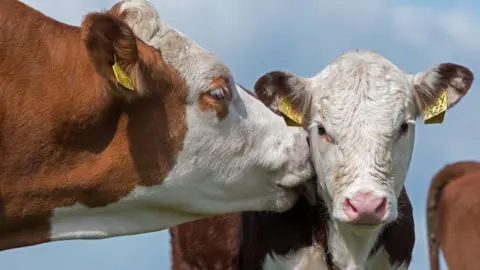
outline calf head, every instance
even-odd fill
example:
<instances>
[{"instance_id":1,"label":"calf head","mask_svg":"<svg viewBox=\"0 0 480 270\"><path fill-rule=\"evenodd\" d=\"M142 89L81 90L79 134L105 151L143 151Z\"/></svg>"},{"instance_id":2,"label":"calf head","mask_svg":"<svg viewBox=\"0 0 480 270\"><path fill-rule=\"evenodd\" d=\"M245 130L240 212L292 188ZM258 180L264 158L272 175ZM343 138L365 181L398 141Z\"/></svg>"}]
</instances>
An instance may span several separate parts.
<instances>
[{"instance_id":1,"label":"calf head","mask_svg":"<svg viewBox=\"0 0 480 270\"><path fill-rule=\"evenodd\" d=\"M325 200L333 218L341 223L374 226L393 221L397 216L397 199L403 187L412 154L416 119L441 98L447 98L445 109L450 108L464 97L471 86L474 74L467 68L453 63L443 63L423 72L413 75L407 74L380 55L369 51L354 51L343 54L321 72L310 78L303 78L287 72L275 71L263 75L255 84L255 89L260 99L274 111L279 111L279 102L284 100L291 105L291 109L302 116L302 125L309 135L314 166L318 176L318 191Z\"/></svg>"},{"instance_id":2,"label":"calf head","mask_svg":"<svg viewBox=\"0 0 480 270\"><path fill-rule=\"evenodd\" d=\"M258 100L236 84L229 68L213 54L207 51L162 21L154 8L149 2L142 0L126 0L115 5L109 12L119 17L130 26L138 37L153 47L159 49L167 62L184 80L188 89L188 95L184 103L177 106L186 106L186 121L187 131L183 144L183 149L179 154L168 185L175 191L165 195L166 202L189 211L216 214L249 210L260 210L283 211L291 207L298 197L296 190L314 175L306 133L302 128L287 127L283 120L273 113ZM185 196L189 197L192 203L185 203Z\"/></svg>"}]
</instances>

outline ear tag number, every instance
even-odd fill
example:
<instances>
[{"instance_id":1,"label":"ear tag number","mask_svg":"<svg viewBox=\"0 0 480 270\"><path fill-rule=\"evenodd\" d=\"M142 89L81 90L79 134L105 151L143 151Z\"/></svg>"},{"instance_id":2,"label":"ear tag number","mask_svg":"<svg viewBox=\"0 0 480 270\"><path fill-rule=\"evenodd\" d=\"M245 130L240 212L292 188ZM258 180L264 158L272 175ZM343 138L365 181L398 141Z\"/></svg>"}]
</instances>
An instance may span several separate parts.
<instances>
[{"instance_id":1,"label":"ear tag number","mask_svg":"<svg viewBox=\"0 0 480 270\"><path fill-rule=\"evenodd\" d=\"M427 124L438 124L443 123L448 104L448 100L446 91L442 91L442 92L437 98L434 104L433 104L424 109L423 115L424 123Z\"/></svg>"}]
</instances>

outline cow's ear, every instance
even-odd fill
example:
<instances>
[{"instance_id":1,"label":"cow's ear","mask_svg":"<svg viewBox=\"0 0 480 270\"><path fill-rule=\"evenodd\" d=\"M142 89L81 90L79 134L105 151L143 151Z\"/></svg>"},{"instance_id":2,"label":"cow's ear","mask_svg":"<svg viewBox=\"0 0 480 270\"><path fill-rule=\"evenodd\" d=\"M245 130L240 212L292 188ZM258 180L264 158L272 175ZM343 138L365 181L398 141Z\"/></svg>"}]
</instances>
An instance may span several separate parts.
<instances>
[{"instance_id":1,"label":"cow's ear","mask_svg":"<svg viewBox=\"0 0 480 270\"><path fill-rule=\"evenodd\" d=\"M254 86L254 89L259 99L274 112L280 115L286 111L289 113L288 117L297 122L298 124L298 117L301 117L301 123L305 128L309 121L307 118L310 105L310 83L308 79L300 77L288 72L280 71L272 71L260 77L256 82ZM292 119L296 117L297 119Z\"/></svg>"},{"instance_id":2,"label":"cow's ear","mask_svg":"<svg viewBox=\"0 0 480 270\"><path fill-rule=\"evenodd\" d=\"M460 101L468 92L473 82L474 76L471 70L463 66L451 63L443 63L432 68L424 72L419 73L413 76L413 87L415 99L419 114L425 112L426 108L430 107L436 103L441 107L448 109L452 107Z\"/></svg>"},{"instance_id":3,"label":"cow's ear","mask_svg":"<svg viewBox=\"0 0 480 270\"><path fill-rule=\"evenodd\" d=\"M137 44L137 40L133 32L129 26L118 18L112 15L104 13L89 13L82 22L82 38L85 43L89 56L97 72L109 81L111 90L118 96L128 99L146 94L141 72L142 68L142 62L139 55Z\"/></svg>"}]
</instances>

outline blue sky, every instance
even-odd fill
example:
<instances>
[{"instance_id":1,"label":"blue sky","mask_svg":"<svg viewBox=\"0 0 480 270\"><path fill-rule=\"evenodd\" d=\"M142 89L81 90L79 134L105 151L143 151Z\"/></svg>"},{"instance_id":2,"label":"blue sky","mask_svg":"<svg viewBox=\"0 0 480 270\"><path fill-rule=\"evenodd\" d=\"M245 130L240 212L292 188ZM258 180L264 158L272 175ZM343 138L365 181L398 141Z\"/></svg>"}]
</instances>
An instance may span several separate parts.
<instances>
[{"instance_id":1,"label":"blue sky","mask_svg":"<svg viewBox=\"0 0 480 270\"><path fill-rule=\"evenodd\" d=\"M151 0L165 20L204 47L219 56L231 69L238 83L251 88L258 77L269 71L276 69L288 70L302 76L310 76L322 69L342 52L358 48L375 50L388 58L399 67L411 73L420 72L440 62L455 62L469 67L474 73L480 70L480 33L477 28L480 23L480 1L414 0L352 0L320 1L306 0L301 2L271 0L253 1L231 0ZM425 229L425 206L426 194L432 175L447 163L467 159L480 159L480 145L478 141L480 125L476 116L480 115L480 96L478 82L474 82L471 91L458 106L449 111L443 124L426 126L421 123L417 126L414 152L406 184L414 208L416 227L416 243L411 270L427 269L427 257ZM0 252L1 269L17 270L97 270L132 270L169 269L170 261L168 231L103 240L75 241L65 241ZM116 1L108 0L22 0L26 3L63 22L79 25L86 12L110 8Z\"/></svg>"}]
</instances>

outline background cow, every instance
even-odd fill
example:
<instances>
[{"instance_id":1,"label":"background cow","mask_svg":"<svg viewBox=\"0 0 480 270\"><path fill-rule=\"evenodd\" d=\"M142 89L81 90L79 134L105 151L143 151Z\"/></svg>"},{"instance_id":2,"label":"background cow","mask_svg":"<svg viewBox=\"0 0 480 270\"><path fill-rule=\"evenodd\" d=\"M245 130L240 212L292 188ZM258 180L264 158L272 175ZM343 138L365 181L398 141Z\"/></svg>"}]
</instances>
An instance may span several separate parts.
<instances>
[{"instance_id":1,"label":"background cow","mask_svg":"<svg viewBox=\"0 0 480 270\"><path fill-rule=\"evenodd\" d=\"M290 128L259 101L236 88L229 69L215 57L172 30L166 34L166 58L177 54L182 60L181 64L167 66L160 52L137 39L129 26L113 14L93 13L86 16L80 28L61 23L15 0L0 1L0 134L0 250L36 244L52 240L103 238L162 230L171 226L211 215L246 210L285 211L293 205L299 195L293 189L303 185L313 174L305 132L298 128ZM128 1L127 7L145 7L142 1Z\"/></svg>"},{"instance_id":2,"label":"background cow","mask_svg":"<svg viewBox=\"0 0 480 270\"><path fill-rule=\"evenodd\" d=\"M323 248L330 254L333 265L342 269L363 269L369 265L374 269L406 269L409 263L414 242L413 220L410 207L405 208L407 213L399 212L401 202L409 204L408 197L401 195L413 148L416 119L422 115L426 118L433 105L439 105L436 116L425 121L437 121L447 109L455 105L469 90L473 81L473 73L466 67L450 63L440 64L426 71L413 75L407 74L377 53L357 50L343 54L321 72L311 78L302 78L287 72L278 71L267 73L256 82L255 89L260 99L275 112L279 109L279 99L286 99L295 111L303 116L303 126L309 133L315 167L318 179L320 196L325 202L328 216L318 220L328 220L324 234L316 237L315 232L308 234L318 240L312 242L313 249L298 249L304 242L291 243L275 250L272 246L266 248L272 256L260 255L272 269L290 269L296 267L307 269L323 266L327 263ZM400 222L402 239L391 238L390 247L386 244L374 246L393 223ZM269 222L267 213L242 215L257 215L250 220L262 220L270 226L265 229L258 226L246 221L254 232L274 231L280 222ZM399 260L393 259L389 249L393 246L402 247L404 254ZM260 233L246 232L244 227L242 239L259 239ZM299 218L283 218L285 223L295 227ZM283 233L275 233L276 238L286 238ZM326 236L326 247L322 246L322 235ZM256 265L242 265L247 269L255 269ZM278 216L287 215L291 210ZM215 222L215 218L211 218L209 222ZM318 212L320 218L325 214Z\"/></svg>"},{"instance_id":3,"label":"background cow","mask_svg":"<svg viewBox=\"0 0 480 270\"><path fill-rule=\"evenodd\" d=\"M451 269L473 270L478 268L480 264L480 259L478 251L478 247L480 244L480 211L477 210L480 203L480 162L473 162L465 161L447 165L435 175L429 189L427 204L427 226L430 263L431 270L436 270L440 269L439 260L439 246L443 252L447 265Z\"/></svg>"}]
</instances>

